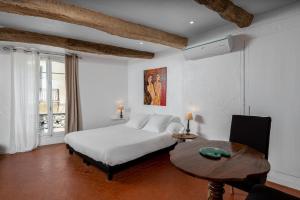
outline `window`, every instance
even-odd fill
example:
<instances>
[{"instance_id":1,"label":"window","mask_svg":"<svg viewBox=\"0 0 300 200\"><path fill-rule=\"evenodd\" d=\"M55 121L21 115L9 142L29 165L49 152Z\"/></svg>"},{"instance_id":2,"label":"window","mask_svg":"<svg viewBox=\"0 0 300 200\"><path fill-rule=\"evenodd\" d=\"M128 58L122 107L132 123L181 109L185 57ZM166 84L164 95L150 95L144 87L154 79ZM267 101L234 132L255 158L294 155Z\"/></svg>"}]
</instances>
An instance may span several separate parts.
<instances>
[{"instance_id":1,"label":"window","mask_svg":"<svg viewBox=\"0 0 300 200\"><path fill-rule=\"evenodd\" d=\"M65 103L66 99L65 80L65 65L63 57L47 56L40 56L40 79L39 102L39 118L40 116L39 124L40 132L45 135L51 135L65 131Z\"/></svg>"}]
</instances>

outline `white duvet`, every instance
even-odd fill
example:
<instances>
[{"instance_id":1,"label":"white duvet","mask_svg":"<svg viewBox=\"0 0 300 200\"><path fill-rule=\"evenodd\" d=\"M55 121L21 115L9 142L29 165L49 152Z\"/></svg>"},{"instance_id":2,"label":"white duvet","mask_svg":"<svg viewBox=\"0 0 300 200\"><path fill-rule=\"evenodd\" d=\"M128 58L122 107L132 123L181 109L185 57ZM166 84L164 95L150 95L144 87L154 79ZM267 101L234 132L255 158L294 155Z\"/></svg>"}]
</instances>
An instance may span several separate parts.
<instances>
[{"instance_id":1,"label":"white duvet","mask_svg":"<svg viewBox=\"0 0 300 200\"><path fill-rule=\"evenodd\" d=\"M170 146L175 143L175 142L170 133L155 133L146 131L139 129L130 128L125 125L117 125L108 127L90 130L81 131L70 133L65 136L65 142L71 146L75 150L95 160L112 166L124 163L135 159L147 154Z\"/></svg>"}]
</instances>

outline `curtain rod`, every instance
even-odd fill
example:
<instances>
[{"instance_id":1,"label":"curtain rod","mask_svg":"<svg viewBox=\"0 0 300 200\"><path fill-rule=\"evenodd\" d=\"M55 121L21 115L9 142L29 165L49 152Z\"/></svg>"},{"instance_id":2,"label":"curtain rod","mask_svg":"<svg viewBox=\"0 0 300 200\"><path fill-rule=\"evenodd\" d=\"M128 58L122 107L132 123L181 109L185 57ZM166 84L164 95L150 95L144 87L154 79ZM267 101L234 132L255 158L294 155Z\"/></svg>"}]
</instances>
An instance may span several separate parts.
<instances>
[{"instance_id":1,"label":"curtain rod","mask_svg":"<svg viewBox=\"0 0 300 200\"><path fill-rule=\"evenodd\" d=\"M6 46L2 46L2 49L5 51L14 50L12 51L23 50L25 52L37 52L39 54L49 55L56 56L61 56L63 57L67 55L74 55L70 53L61 53L46 51L44 51L32 48L33 49L30 49L23 47ZM79 58L77 59L83 59L80 57L76 54L73 54L75 55Z\"/></svg>"}]
</instances>

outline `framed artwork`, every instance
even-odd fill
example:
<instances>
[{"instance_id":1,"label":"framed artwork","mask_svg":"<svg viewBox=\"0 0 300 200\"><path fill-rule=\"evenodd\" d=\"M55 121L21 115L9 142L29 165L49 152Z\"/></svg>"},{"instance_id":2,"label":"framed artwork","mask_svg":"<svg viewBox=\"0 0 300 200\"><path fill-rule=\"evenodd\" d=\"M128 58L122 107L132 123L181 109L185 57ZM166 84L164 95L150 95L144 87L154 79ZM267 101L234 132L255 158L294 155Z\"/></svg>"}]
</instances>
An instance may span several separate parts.
<instances>
[{"instance_id":1,"label":"framed artwork","mask_svg":"<svg viewBox=\"0 0 300 200\"><path fill-rule=\"evenodd\" d=\"M166 105L167 84L167 67L162 67L164 68L156 68L152 69L144 70L144 105L167 106Z\"/></svg>"}]
</instances>

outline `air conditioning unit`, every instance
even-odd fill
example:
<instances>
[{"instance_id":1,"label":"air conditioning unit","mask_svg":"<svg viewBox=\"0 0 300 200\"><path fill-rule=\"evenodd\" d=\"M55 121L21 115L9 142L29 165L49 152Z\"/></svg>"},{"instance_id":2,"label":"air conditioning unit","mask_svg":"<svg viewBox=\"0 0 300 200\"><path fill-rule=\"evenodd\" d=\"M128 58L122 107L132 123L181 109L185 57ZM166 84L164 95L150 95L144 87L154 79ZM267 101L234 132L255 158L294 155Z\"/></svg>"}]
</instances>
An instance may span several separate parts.
<instances>
[{"instance_id":1,"label":"air conditioning unit","mask_svg":"<svg viewBox=\"0 0 300 200\"><path fill-rule=\"evenodd\" d=\"M214 41L189 47L184 50L184 55L187 60L196 60L198 59L210 57L218 55L222 55L228 53L232 51L232 38L233 37L229 36L228 37Z\"/></svg>"}]
</instances>

